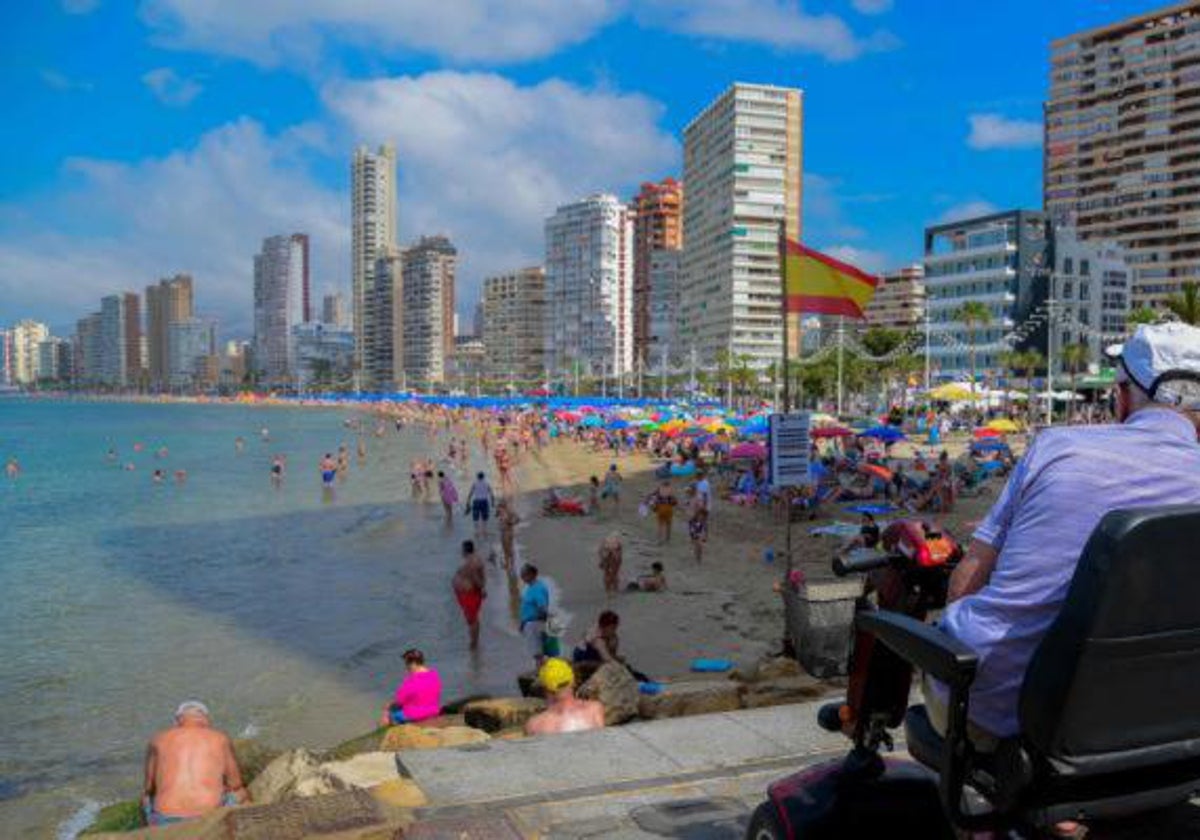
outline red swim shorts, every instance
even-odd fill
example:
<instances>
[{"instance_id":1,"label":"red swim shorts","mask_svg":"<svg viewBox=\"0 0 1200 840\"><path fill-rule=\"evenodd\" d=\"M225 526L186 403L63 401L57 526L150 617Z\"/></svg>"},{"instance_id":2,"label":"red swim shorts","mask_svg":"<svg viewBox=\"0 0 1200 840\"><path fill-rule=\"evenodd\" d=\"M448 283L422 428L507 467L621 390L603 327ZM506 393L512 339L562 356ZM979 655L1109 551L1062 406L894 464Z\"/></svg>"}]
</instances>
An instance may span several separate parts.
<instances>
[{"instance_id":1,"label":"red swim shorts","mask_svg":"<svg viewBox=\"0 0 1200 840\"><path fill-rule=\"evenodd\" d=\"M482 593L472 590L470 591L460 591L455 593L458 602L463 613L465 619L468 624L473 624L477 623L483 600Z\"/></svg>"}]
</instances>

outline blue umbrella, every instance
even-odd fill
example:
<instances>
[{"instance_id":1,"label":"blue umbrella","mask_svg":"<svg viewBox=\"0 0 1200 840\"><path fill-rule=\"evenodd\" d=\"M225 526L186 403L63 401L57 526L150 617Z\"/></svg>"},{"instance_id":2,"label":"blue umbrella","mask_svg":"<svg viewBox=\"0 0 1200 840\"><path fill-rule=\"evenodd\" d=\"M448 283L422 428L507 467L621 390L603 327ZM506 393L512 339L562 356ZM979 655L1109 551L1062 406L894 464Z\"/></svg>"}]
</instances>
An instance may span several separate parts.
<instances>
[{"instance_id":1,"label":"blue umbrella","mask_svg":"<svg viewBox=\"0 0 1200 840\"><path fill-rule=\"evenodd\" d=\"M893 426L876 426L861 433L860 437L868 437L875 438L886 443L892 443L907 438L902 432Z\"/></svg>"},{"instance_id":2,"label":"blue umbrella","mask_svg":"<svg viewBox=\"0 0 1200 840\"><path fill-rule=\"evenodd\" d=\"M601 420L599 416L594 414L591 414L584 418L581 424L583 428L591 428L601 425Z\"/></svg>"},{"instance_id":3,"label":"blue umbrella","mask_svg":"<svg viewBox=\"0 0 1200 840\"><path fill-rule=\"evenodd\" d=\"M628 428L630 424L626 420L620 419L614 419L607 424L607 428L611 430L623 430Z\"/></svg>"},{"instance_id":4,"label":"blue umbrella","mask_svg":"<svg viewBox=\"0 0 1200 840\"><path fill-rule=\"evenodd\" d=\"M970 449L974 452L983 452L1008 451L1010 448L1007 443L1001 441L991 440L984 440L973 442Z\"/></svg>"}]
</instances>

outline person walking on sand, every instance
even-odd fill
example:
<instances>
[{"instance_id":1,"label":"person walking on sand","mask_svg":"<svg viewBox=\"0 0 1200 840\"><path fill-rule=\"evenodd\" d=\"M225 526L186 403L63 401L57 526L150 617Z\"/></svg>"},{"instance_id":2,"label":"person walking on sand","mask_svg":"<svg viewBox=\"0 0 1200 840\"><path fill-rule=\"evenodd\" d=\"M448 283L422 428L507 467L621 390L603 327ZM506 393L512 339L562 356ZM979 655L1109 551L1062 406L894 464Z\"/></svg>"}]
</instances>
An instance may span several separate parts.
<instances>
[{"instance_id":1,"label":"person walking on sand","mask_svg":"<svg viewBox=\"0 0 1200 840\"><path fill-rule=\"evenodd\" d=\"M479 616L486 594L486 573L482 562L476 554L474 541L467 540L462 543L462 562L452 580L452 587L468 628L470 650L477 650L479 638Z\"/></svg>"},{"instance_id":2,"label":"person walking on sand","mask_svg":"<svg viewBox=\"0 0 1200 840\"><path fill-rule=\"evenodd\" d=\"M602 571L606 596L611 596L619 593L619 575L623 557L623 548L619 533L612 531L601 543L599 550L599 567Z\"/></svg>"},{"instance_id":3,"label":"person walking on sand","mask_svg":"<svg viewBox=\"0 0 1200 840\"><path fill-rule=\"evenodd\" d=\"M611 499L613 504L614 511L618 511L620 507L620 491L623 478L617 467L617 463L612 463L605 475L601 497L603 499Z\"/></svg>"},{"instance_id":4,"label":"person walking on sand","mask_svg":"<svg viewBox=\"0 0 1200 840\"><path fill-rule=\"evenodd\" d=\"M458 492L451 478L442 471L437 472L439 487L439 492L443 506L446 524L450 525L453 518L453 509L457 504L459 500Z\"/></svg>"},{"instance_id":5,"label":"person walking on sand","mask_svg":"<svg viewBox=\"0 0 1200 840\"><path fill-rule=\"evenodd\" d=\"M326 453L320 462L319 466L324 490L328 492L332 492L337 475L337 464L330 453Z\"/></svg>"},{"instance_id":6,"label":"person walking on sand","mask_svg":"<svg viewBox=\"0 0 1200 840\"><path fill-rule=\"evenodd\" d=\"M529 719L525 726L526 735L543 735L585 731L605 727L604 705L597 701L577 699L575 695L575 675L571 665L561 658L550 658L539 668L538 679L547 694L547 709Z\"/></svg>"},{"instance_id":7,"label":"person walking on sand","mask_svg":"<svg viewBox=\"0 0 1200 840\"><path fill-rule=\"evenodd\" d=\"M664 482L646 498L646 504L654 514L657 522L659 544L662 545L670 542L673 518L678 502L671 489L669 482Z\"/></svg>"},{"instance_id":8,"label":"person walking on sand","mask_svg":"<svg viewBox=\"0 0 1200 840\"><path fill-rule=\"evenodd\" d=\"M496 517L500 533L504 569L510 570L514 567L515 559L515 529L521 520L513 508L513 504L506 496L498 501Z\"/></svg>"},{"instance_id":9,"label":"person walking on sand","mask_svg":"<svg viewBox=\"0 0 1200 840\"><path fill-rule=\"evenodd\" d=\"M708 529L708 507L703 497L695 486L689 489L688 512L688 529L695 559L698 565L702 560L704 545L707 541Z\"/></svg>"},{"instance_id":10,"label":"person walking on sand","mask_svg":"<svg viewBox=\"0 0 1200 840\"><path fill-rule=\"evenodd\" d=\"M467 497L466 506L472 517L477 533L486 534L490 515L490 510L494 502L494 493L483 472L478 472Z\"/></svg>"},{"instance_id":11,"label":"person walking on sand","mask_svg":"<svg viewBox=\"0 0 1200 840\"><path fill-rule=\"evenodd\" d=\"M141 803L148 825L153 827L178 823L200 817L217 808L249 802L250 796L244 785L229 736L212 727L209 710L202 702L191 700L180 704L175 713L175 725L156 734L149 743L144 761L144 785Z\"/></svg>"},{"instance_id":12,"label":"person walking on sand","mask_svg":"<svg viewBox=\"0 0 1200 840\"><path fill-rule=\"evenodd\" d=\"M537 667L541 666L545 658L545 645L546 625L549 618L550 606L550 593L545 583L539 579L539 572L536 566L527 563L522 567L520 576L525 588L521 596L519 615L521 635L525 641L527 653L533 658Z\"/></svg>"}]
</instances>

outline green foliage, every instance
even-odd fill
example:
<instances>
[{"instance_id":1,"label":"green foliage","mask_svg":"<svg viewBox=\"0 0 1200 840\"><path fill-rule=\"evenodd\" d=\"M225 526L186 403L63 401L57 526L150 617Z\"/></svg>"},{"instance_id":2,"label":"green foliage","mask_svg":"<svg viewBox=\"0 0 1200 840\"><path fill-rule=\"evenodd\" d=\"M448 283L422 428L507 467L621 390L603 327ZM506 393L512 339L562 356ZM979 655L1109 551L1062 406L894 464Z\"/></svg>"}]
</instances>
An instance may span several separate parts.
<instances>
[{"instance_id":1,"label":"green foliage","mask_svg":"<svg viewBox=\"0 0 1200 840\"><path fill-rule=\"evenodd\" d=\"M1142 306L1132 310L1127 316L1126 321L1127 326L1131 332L1139 325L1156 323L1159 319L1159 315L1153 308Z\"/></svg>"},{"instance_id":2,"label":"green foliage","mask_svg":"<svg viewBox=\"0 0 1200 840\"><path fill-rule=\"evenodd\" d=\"M1166 301L1165 305L1172 312L1184 323L1195 326L1200 325L1200 290L1195 282L1188 281L1182 284L1181 293L1173 296Z\"/></svg>"},{"instance_id":3,"label":"green foliage","mask_svg":"<svg viewBox=\"0 0 1200 840\"><path fill-rule=\"evenodd\" d=\"M126 832L145 827L144 817L140 803L136 801L124 801L107 806L100 811L95 821L81 832L81 836L86 835L110 832Z\"/></svg>"}]
</instances>

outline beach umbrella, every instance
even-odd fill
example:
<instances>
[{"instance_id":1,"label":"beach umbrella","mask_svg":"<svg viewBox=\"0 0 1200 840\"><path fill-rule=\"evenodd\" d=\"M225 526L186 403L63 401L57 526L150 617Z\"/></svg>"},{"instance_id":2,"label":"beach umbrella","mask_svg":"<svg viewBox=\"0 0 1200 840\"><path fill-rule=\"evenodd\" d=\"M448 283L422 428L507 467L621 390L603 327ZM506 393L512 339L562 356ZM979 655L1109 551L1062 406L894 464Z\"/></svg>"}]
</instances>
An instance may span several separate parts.
<instances>
[{"instance_id":1,"label":"beach umbrella","mask_svg":"<svg viewBox=\"0 0 1200 840\"><path fill-rule=\"evenodd\" d=\"M876 426L861 433L861 437L875 438L885 443L893 443L907 438L902 431L892 426Z\"/></svg>"},{"instance_id":2,"label":"beach umbrella","mask_svg":"<svg viewBox=\"0 0 1200 840\"><path fill-rule=\"evenodd\" d=\"M751 443L747 442L738 444L731 449L729 454L731 458L740 459L764 459L766 456L766 447L758 443Z\"/></svg>"},{"instance_id":3,"label":"beach umbrella","mask_svg":"<svg viewBox=\"0 0 1200 840\"><path fill-rule=\"evenodd\" d=\"M942 401L963 401L967 400L980 399L981 395L977 393L973 393L969 386L959 383L950 383L935 388L929 391L929 395L932 399Z\"/></svg>"},{"instance_id":4,"label":"beach umbrella","mask_svg":"<svg viewBox=\"0 0 1200 840\"><path fill-rule=\"evenodd\" d=\"M876 477L885 481L891 481L893 477L892 471L881 465L875 464L866 464L858 466L859 471L866 474Z\"/></svg>"},{"instance_id":5,"label":"beach umbrella","mask_svg":"<svg viewBox=\"0 0 1200 840\"><path fill-rule=\"evenodd\" d=\"M602 425L602 421L599 415L594 414L590 414L584 418L581 425L585 428L594 428Z\"/></svg>"},{"instance_id":6,"label":"beach umbrella","mask_svg":"<svg viewBox=\"0 0 1200 840\"><path fill-rule=\"evenodd\" d=\"M1005 418L997 418L987 423L984 428L1002 433L1015 433L1020 431L1019 425L1012 420Z\"/></svg>"},{"instance_id":7,"label":"beach umbrella","mask_svg":"<svg viewBox=\"0 0 1200 840\"><path fill-rule=\"evenodd\" d=\"M1001 440L991 439L986 440L976 441L971 444L971 450L974 452L988 452L1009 450L1009 445Z\"/></svg>"},{"instance_id":8,"label":"beach umbrella","mask_svg":"<svg viewBox=\"0 0 1200 840\"><path fill-rule=\"evenodd\" d=\"M606 425L609 430L622 430L626 429L631 425L626 420L617 418L609 421Z\"/></svg>"},{"instance_id":9,"label":"beach umbrella","mask_svg":"<svg viewBox=\"0 0 1200 840\"><path fill-rule=\"evenodd\" d=\"M994 438L1002 435L1003 433L998 429L986 427L979 427L974 430L973 435L976 439Z\"/></svg>"},{"instance_id":10,"label":"beach umbrella","mask_svg":"<svg viewBox=\"0 0 1200 840\"><path fill-rule=\"evenodd\" d=\"M854 431L846 427L836 426L826 426L810 430L810 438L817 439L825 439L849 437L854 436Z\"/></svg>"}]
</instances>

